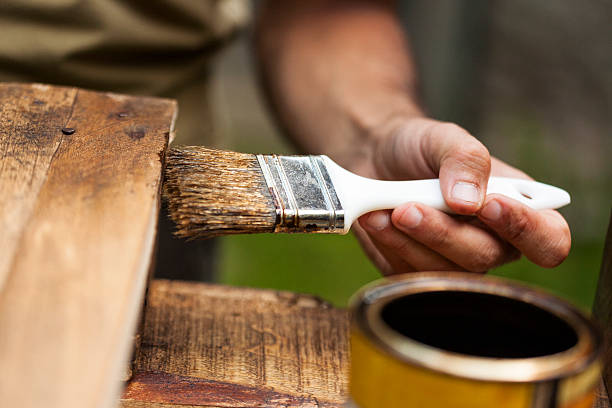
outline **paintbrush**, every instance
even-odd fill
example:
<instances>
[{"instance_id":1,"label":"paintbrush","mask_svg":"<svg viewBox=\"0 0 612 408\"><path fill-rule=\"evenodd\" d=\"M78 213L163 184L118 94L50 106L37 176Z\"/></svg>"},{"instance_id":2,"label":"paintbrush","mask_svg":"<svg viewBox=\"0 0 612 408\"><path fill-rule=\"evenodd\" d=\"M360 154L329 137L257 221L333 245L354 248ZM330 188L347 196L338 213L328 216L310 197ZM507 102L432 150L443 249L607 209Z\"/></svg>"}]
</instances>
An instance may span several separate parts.
<instances>
[{"instance_id":1,"label":"paintbrush","mask_svg":"<svg viewBox=\"0 0 612 408\"><path fill-rule=\"evenodd\" d=\"M169 149L166 161L164 192L170 216L177 226L176 235L187 239L206 238L222 235L267 232L347 233L355 219L370 211L394 208L406 202L418 202L443 211L451 212L442 195L438 179L402 181L380 181L359 176L343 168L324 155L298 156L257 155L218 150L195 146L185 146ZM501 193L536 209L558 208L571 202L569 194L562 189L530 180L494 177L488 180L487 193Z\"/></svg>"}]
</instances>

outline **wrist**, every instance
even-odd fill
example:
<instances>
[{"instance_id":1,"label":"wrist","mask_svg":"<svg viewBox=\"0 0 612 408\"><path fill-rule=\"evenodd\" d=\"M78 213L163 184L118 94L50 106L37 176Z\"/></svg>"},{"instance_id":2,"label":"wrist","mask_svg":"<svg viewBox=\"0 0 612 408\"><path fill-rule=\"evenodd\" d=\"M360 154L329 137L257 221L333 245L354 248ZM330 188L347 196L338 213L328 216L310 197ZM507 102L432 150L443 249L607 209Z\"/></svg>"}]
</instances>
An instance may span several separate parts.
<instances>
[{"instance_id":1,"label":"wrist","mask_svg":"<svg viewBox=\"0 0 612 408\"><path fill-rule=\"evenodd\" d=\"M385 178L378 168L381 145L387 145L393 141L389 140L406 125L407 121L424 117L423 112L411 98L405 93L396 97L388 96L377 98L376 97L353 99L359 101L366 101L366 103L348 105L345 110L347 119L350 123L351 136L344 138L343 143L333 146L326 153L340 165L357 174L372 178Z\"/></svg>"}]
</instances>

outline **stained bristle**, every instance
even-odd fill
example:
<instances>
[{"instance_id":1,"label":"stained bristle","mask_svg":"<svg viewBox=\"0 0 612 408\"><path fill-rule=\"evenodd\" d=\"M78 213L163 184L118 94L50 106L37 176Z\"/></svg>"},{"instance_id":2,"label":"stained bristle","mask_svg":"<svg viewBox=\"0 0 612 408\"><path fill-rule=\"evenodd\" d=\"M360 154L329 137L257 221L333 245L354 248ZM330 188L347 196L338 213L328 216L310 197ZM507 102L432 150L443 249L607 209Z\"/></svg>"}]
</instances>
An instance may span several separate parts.
<instances>
[{"instance_id":1,"label":"stained bristle","mask_svg":"<svg viewBox=\"0 0 612 408\"><path fill-rule=\"evenodd\" d=\"M167 155L164 188L164 195L168 204L169 215L176 225L176 235L183 238L191 239L208 238L221 235L267 232L274 231L276 214L273 199L268 190L255 155L210 149L198 146L183 146L170 149Z\"/></svg>"}]
</instances>

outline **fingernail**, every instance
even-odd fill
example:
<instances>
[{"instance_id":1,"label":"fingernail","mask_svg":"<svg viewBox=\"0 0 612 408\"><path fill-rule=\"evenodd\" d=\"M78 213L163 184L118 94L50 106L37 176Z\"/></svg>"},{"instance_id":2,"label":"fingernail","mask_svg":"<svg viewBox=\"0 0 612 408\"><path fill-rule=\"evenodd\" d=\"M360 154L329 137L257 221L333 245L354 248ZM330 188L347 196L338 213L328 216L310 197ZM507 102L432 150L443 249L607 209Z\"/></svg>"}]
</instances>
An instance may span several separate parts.
<instances>
[{"instance_id":1,"label":"fingernail","mask_svg":"<svg viewBox=\"0 0 612 408\"><path fill-rule=\"evenodd\" d=\"M413 228L417 227L420 223L423 217L422 213L416 206L412 205L405 209L402 214L398 221L401 226L407 228Z\"/></svg>"},{"instance_id":2,"label":"fingernail","mask_svg":"<svg viewBox=\"0 0 612 408\"><path fill-rule=\"evenodd\" d=\"M466 182L457 182L453 187L451 195L455 199L466 202L478 204L480 201L480 195L479 188L475 184Z\"/></svg>"},{"instance_id":3,"label":"fingernail","mask_svg":"<svg viewBox=\"0 0 612 408\"><path fill-rule=\"evenodd\" d=\"M502 211L501 205L495 200L493 200L488 203L485 206L480 212L480 215L484 218L493 221L497 220L500 218Z\"/></svg>"},{"instance_id":4,"label":"fingernail","mask_svg":"<svg viewBox=\"0 0 612 408\"><path fill-rule=\"evenodd\" d=\"M369 215L366 222L369 228L380 231L388 227L390 222L389 217L389 213L379 211Z\"/></svg>"}]
</instances>

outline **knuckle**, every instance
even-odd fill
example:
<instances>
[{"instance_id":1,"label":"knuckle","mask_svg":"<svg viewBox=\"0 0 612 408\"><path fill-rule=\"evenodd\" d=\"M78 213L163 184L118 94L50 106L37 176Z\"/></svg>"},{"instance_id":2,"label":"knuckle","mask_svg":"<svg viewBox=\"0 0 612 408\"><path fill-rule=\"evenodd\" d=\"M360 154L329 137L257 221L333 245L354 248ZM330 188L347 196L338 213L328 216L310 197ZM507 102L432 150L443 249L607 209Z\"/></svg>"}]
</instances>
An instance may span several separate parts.
<instances>
[{"instance_id":1,"label":"knuckle","mask_svg":"<svg viewBox=\"0 0 612 408\"><path fill-rule=\"evenodd\" d=\"M426 237L425 242L435 248L441 248L446 246L448 242L449 236L449 230L445 227L440 226L437 228L431 228Z\"/></svg>"},{"instance_id":2,"label":"knuckle","mask_svg":"<svg viewBox=\"0 0 612 408\"><path fill-rule=\"evenodd\" d=\"M396 241L396 245L394 245L394 249L400 254L404 255L410 253L412 248L412 243L408 238L404 240L399 241L401 240Z\"/></svg>"},{"instance_id":3,"label":"knuckle","mask_svg":"<svg viewBox=\"0 0 612 408\"><path fill-rule=\"evenodd\" d=\"M450 122L438 122L433 125L430 129L431 132L439 135L445 137L453 136L454 137L459 134L469 136L471 137L467 131L458 125L454 123Z\"/></svg>"},{"instance_id":4,"label":"knuckle","mask_svg":"<svg viewBox=\"0 0 612 408\"><path fill-rule=\"evenodd\" d=\"M433 125L430 130L431 135L435 134L435 138L439 138L443 142L449 140L453 141L452 148L447 150L445 159L455 161L460 165L466 167L476 172L489 174L491 166L491 158L488 149L479 141L464 129L457 125L452 123L443 122Z\"/></svg>"},{"instance_id":5,"label":"knuckle","mask_svg":"<svg viewBox=\"0 0 612 408\"><path fill-rule=\"evenodd\" d=\"M511 219L507 224L505 230L509 241L514 242L521 241L528 235L532 232L533 228L532 224L527 217L523 216L516 216Z\"/></svg>"},{"instance_id":6,"label":"knuckle","mask_svg":"<svg viewBox=\"0 0 612 408\"><path fill-rule=\"evenodd\" d=\"M458 161L464 166L475 172L483 174L489 174L491 167L491 161L489 151L479 142L476 144L470 145L462 148L462 150L456 153Z\"/></svg>"},{"instance_id":7,"label":"knuckle","mask_svg":"<svg viewBox=\"0 0 612 408\"><path fill-rule=\"evenodd\" d=\"M425 138L425 140L431 140L436 138L439 136L443 135L441 128L441 127L446 124L442 122L433 121L428 123L427 124L427 125L422 128L422 134Z\"/></svg>"},{"instance_id":8,"label":"knuckle","mask_svg":"<svg viewBox=\"0 0 612 408\"><path fill-rule=\"evenodd\" d=\"M467 133L466 131L455 124L448 122L433 122L423 129L425 140L433 145L446 145L450 141L457 140L457 137L464 138Z\"/></svg>"},{"instance_id":9,"label":"knuckle","mask_svg":"<svg viewBox=\"0 0 612 408\"><path fill-rule=\"evenodd\" d=\"M500 251L494 248L490 247L485 247L480 250L473 256L469 260L466 267L470 272L476 272L483 273L496 266L500 263L501 256Z\"/></svg>"}]
</instances>

